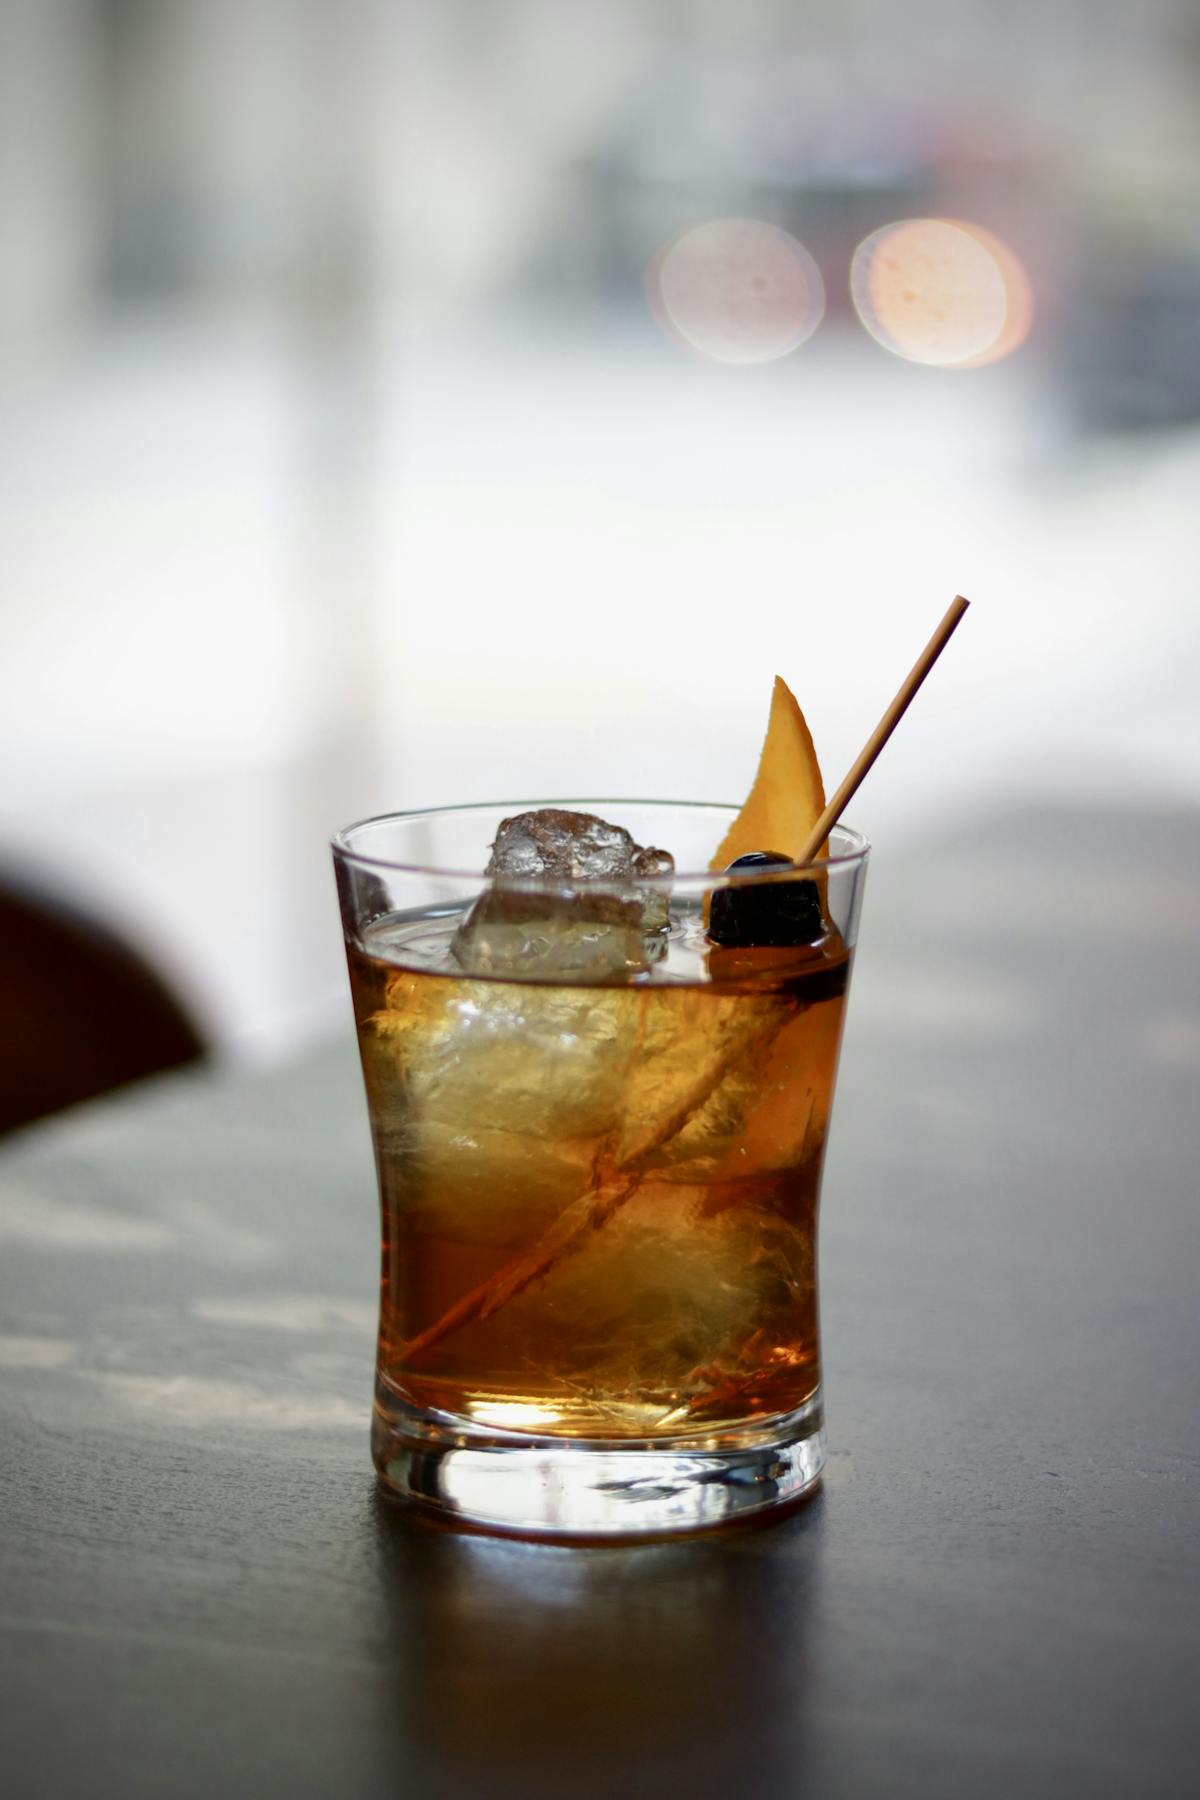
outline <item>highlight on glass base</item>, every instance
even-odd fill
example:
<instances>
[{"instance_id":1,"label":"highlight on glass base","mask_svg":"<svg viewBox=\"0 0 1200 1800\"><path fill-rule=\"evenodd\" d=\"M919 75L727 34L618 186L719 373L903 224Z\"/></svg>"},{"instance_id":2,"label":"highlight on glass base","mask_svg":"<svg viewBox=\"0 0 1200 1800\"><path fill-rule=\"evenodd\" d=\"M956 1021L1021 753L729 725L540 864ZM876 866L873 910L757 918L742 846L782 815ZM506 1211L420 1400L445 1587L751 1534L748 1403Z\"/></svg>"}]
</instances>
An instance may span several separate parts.
<instances>
[{"instance_id":1,"label":"highlight on glass base","mask_svg":"<svg viewBox=\"0 0 1200 1800\"><path fill-rule=\"evenodd\" d=\"M396 1491L474 1525L534 1534L626 1537L698 1530L786 1505L815 1484L822 1464L816 1213L867 848L854 832L835 826L819 861L799 866L774 847L770 817L692 803L582 800L458 808L369 820L338 835L335 856L380 1196L383 1252L374 1451L379 1470ZM761 852L738 842L741 829L770 833Z\"/></svg>"},{"instance_id":2,"label":"highlight on glass base","mask_svg":"<svg viewBox=\"0 0 1200 1800\"><path fill-rule=\"evenodd\" d=\"M713 1530L796 1504L817 1487L826 1456L819 1390L804 1406L783 1417L765 1419L736 1433L642 1442L563 1440L530 1432L488 1432L466 1422L377 1401L372 1434L373 1459L383 1480L402 1497L448 1520L494 1532L546 1539L596 1538L622 1540Z\"/></svg>"}]
</instances>

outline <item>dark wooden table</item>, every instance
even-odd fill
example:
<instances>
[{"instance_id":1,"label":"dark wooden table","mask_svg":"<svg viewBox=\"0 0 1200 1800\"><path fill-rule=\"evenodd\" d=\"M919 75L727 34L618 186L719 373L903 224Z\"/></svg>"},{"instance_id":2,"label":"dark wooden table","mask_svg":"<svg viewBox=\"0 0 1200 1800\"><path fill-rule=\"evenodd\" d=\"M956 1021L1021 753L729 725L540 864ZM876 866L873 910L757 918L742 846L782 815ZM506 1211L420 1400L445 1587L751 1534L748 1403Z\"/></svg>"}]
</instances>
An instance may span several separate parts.
<instances>
[{"instance_id":1,"label":"dark wooden table","mask_svg":"<svg viewBox=\"0 0 1200 1800\"><path fill-rule=\"evenodd\" d=\"M411 1517L375 1488L366 1443L375 1264L375 1197L351 1039L269 1076L169 1078L9 1139L0 1157L0 1788L13 1800L42 1796L751 1795L1105 1798L1193 1794L1200 1760L1196 1438L1200 1001L1200 820L1048 815L988 823L916 855L875 858L825 1194L822 1261L831 1457L824 1493L773 1528L650 1547L572 1550L457 1535Z\"/></svg>"}]
</instances>

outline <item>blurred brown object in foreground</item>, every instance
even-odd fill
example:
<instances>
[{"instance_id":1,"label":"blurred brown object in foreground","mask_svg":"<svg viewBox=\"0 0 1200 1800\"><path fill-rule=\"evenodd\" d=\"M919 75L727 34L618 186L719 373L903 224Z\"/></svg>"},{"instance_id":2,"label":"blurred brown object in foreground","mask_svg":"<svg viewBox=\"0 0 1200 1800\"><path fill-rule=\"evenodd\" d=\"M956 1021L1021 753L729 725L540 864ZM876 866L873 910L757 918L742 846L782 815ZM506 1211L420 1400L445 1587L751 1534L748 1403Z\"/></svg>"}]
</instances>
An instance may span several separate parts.
<instances>
[{"instance_id":1,"label":"blurred brown object in foreground","mask_svg":"<svg viewBox=\"0 0 1200 1800\"><path fill-rule=\"evenodd\" d=\"M163 981L140 956L96 920L0 870L0 1132L140 1078L203 1057L207 1049L194 1024Z\"/></svg>"}]
</instances>

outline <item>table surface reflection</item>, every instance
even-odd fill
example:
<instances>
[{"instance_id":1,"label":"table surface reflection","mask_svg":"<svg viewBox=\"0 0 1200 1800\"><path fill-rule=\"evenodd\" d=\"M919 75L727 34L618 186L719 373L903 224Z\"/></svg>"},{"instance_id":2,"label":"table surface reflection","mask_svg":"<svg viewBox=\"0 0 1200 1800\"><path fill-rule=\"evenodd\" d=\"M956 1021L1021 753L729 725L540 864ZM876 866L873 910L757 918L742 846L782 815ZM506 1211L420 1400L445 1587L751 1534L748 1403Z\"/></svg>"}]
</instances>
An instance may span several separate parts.
<instances>
[{"instance_id":1,"label":"table surface reflection","mask_svg":"<svg viewBox=\"0 0 1200 1800\"><path fill-rule=\"evenodd\" d=\"M1200 818L1048 813L992 821L872 869L823 1206L822 1277L831 1458L823 1492L778 1525L687 1542L574 1550L456 1534L414 1518L376 1488L365 1451L376 1246L371 1160L350 1039L269 1074L175 1076L10 1138L0 1154L0 1763L9 1795L477 1795L718 1793L954 1797L1183 1795L1200 1755L1194 1688L1200 1639L1196 1457L1197 1074L1200 1069Z\"/></svg>"}]
</instances>

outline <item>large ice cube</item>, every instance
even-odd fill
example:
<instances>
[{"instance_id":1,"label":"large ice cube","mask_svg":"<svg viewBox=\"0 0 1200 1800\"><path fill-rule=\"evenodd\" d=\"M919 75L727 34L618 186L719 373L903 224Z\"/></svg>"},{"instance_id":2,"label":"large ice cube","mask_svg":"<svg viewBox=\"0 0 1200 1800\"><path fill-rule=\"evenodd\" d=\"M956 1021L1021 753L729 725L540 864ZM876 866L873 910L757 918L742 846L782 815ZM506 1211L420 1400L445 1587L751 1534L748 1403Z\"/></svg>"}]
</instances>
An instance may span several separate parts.
<instances>
[{"instance_id":1,"label":"large ice cube","mask_svg":"<svg viewBox=\"0 0 1200 1800\"><path fill-rule=\"evenodd\" d=\"M637 1042L640 990L614 986L583 993L577 987L547 984L537 991L512 983L461 978L453 981L398 969L387 982L385 1005L365 1024L362 1040L363 1065L376 1135L383 1161L404 1181L406 1211L439 1216L438 1230L483 1244L531 1242L592 1184L597 1147L608 1142L621 1115L622 1086Z\"/></svg>"},{"instance_id":2,"label":"large ice cube","mask_svg":"<svg viewBox=\"0 0 1200 1800\"><path fill-rule=\"evenodd\" d=\"M593 815L548 807L502 820L486 871L491 883L459 928L452 945L455 958L463 968L477 974L508 974L581 981L626 979L646 968L662 950L667 919L667 893L641 882L670 873L675 865L668 851L638 846L628 832Z\"/></svg>"},{"instance_id":3,"label":"large ice cube","mask_svg":"<svg viewBox=\"0 0 1200 1800\"><path fill-rule=\"evenodd\" d=\"M628 832L593 815L557 808L543 808L518 815L501 821L486 873L490 875L532 878L560 875L568 879L586 878L624 881L629 877L638 848Z\"/></svg>"}]
</instances>

